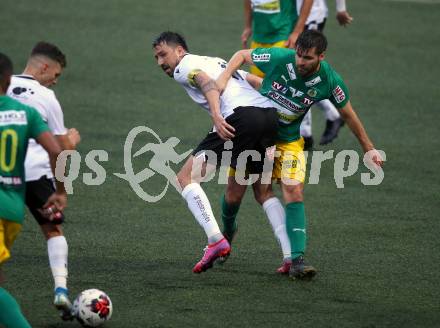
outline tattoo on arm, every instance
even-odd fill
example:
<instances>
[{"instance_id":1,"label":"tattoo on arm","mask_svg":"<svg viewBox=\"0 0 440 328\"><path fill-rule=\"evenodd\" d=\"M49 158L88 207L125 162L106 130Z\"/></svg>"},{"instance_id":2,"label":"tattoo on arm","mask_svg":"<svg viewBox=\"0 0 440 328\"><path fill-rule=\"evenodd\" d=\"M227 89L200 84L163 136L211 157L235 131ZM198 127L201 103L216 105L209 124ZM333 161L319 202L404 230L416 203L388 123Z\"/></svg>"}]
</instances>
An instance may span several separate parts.
<instances>
[{"instance_id":1,"label":"tattoo on arm","mask_svg":"<svg viewBox=\"0 0 440 328\"><path fill-rule=\"evenodd\" d=\"M202 74L200 73L196 75L194 79L197 86L204 94L212 90L217 90L218 92L218 88L217 85L214 80L210 78L205 74Z\"/></svg>"}]
</instances>

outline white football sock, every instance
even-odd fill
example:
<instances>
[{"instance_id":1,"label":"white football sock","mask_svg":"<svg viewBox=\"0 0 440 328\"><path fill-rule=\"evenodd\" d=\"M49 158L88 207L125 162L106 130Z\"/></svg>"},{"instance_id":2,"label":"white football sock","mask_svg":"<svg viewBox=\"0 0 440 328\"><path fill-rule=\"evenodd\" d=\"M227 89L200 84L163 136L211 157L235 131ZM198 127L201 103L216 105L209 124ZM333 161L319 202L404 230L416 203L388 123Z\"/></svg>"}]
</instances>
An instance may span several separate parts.
<instances>
[{"instance_id":1,"label":"white football sock","mask_svg":"<svg viewBox=\"0 0 440 328\"><path fill-rule=\"evenodd\" d=\"M224 238L223 237L212 211L210 203L205 193L201 187L198 183L191 183L184 188L182 192L182 196L186 201L190 210L198 222L204 230L208 238L208 243L214 243Z\"/></svg>"},{"instance_id":2,"label":"white football sock","mask_svg":"<svg viewBox=\"0 0 440 328\"><path fill-rule=\"evenodd\" d=\"M304 117L302 122L300 126L300 132L301 136L306 137L311 137L312 135L312 115L311 110L309 110Z\"/></svg>"},{"instance_id":3,"label":"white football sock","mask_svg":"<svg viewBox=\"0 0 440 328\"><path fill-rule=\"evenodd\" d=\"M291 247L289 238L287 234L286 227L286 223L285 210L278 198L272 197L264 202L262 206L272 226L275 235L281 247L284 259L291 257Z\"/></svg>"},{"instance_id":4,"label":"white football sock","mask_svg":"<svg viewBox=\"0 0 440 328\"><path fill-rule=\"evenodd\" d=\"M54 280L55 284L55 289L61 287L67 289L67 278L68 272L67 268L68 250L68 245L65 236L57 236L51 238L47 241L48 253L50 266Z\"/></svg>"},{"instance_id":5,"label":"white football sock","mask_svg":"<svg viewBox=\"0 0 440 328\"><path fill-rule=\"evenodd\" d=\"M340 118L340 115L338 111L334 105L332 104L330 100L326 99L321 101L316 104L320 109L324 111L325 116L327 120L334 121Z\"/></svg>"}]
</instances>

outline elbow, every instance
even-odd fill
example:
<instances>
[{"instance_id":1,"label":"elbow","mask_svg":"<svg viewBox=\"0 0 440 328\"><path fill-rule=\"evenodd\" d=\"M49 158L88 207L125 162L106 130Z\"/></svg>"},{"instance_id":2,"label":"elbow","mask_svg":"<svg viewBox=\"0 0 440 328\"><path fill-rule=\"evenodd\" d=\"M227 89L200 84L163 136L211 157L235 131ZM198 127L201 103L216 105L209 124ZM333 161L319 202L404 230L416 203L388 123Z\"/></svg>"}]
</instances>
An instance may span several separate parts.
<instances>
[{"instance_id":1,"label":"elbow","mask_svg":"<svg viewBox=\"0 0 440 328\"><path fill-rule=\"evenodd\" d=\"M55 144L53 146L46 150L48 151L49 157L56 159L60 154L62 152L62 148L59 145Z\"/></svg>"}]
</instances>

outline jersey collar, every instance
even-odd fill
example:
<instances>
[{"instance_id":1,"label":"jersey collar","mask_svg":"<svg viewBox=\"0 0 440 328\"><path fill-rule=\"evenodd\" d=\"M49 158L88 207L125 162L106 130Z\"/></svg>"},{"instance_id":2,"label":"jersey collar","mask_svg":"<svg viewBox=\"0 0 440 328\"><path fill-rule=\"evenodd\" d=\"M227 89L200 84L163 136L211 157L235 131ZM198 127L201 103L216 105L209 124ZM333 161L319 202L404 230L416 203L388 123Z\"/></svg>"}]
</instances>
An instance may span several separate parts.
<instances>
[{"instance_id":1,"label":"jersey collar","mask_svg":"<svg viewBox=\"0 0 440 328\"><path fill-rule=\"evenodd\" d=\"M14 77L26 79L36 81L37 83L37 81L33 76L26 74L21 74L19 75L14 75Z\"/></svg>"}]
</instances>

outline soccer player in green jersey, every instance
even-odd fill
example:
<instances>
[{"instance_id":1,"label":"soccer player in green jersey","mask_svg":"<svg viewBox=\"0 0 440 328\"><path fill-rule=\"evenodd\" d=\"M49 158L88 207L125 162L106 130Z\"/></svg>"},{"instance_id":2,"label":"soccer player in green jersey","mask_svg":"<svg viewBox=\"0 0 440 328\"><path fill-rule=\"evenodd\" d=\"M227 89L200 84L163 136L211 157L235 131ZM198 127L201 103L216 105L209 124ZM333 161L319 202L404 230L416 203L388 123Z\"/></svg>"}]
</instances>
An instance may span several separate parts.
<instances>
[{"instance_id":1,"label":"soccer player in green jersey","mask_svg":"<svg viewBox=\"0 0 440 328\"><path fill-rule=\"evenodd\" d=\"M304 264L304 257L306 242L306 219L303 200L303 187L306 165L303 150L304 142L300 134L300 124L306 113L314 103L328 98L339 111L341 116L357 138L363 150L376 165L381 166L383 161L380 155L369 138L360 120L353 109L349 97L348 89L342 79L324 59L324 52L327 46L327 40L321 32L314 30L303 31L296 43L296 50L276 48L262 48L242 50L234 54L224 71L217 80L220 91L224 89L228 81L236 70L245 63L254 64L264 72L265 76L261 83L259 90L261 94L271 99L278 110L279 122L277 149L279 156L275 159L273 178L280 181L285 204L286 226L291 245L291 262L286 261L281 269L295 279L310 279L317 273L313 267Z\"/></svg>"},{"instance_id":2,"label":"soccer player in green jersey","mask_svg":"<svg viewBox=\"0 0 440 328\"><path fill-rule=\"evenodd\" d=\"M7 89L10 83L12 72L12 63L8 57L0 53L0 285L3 280L1 265L10 258L10 249L21 228L24 217L24 201L25 195L24 162L29 138L35 138L49 154L52 168L55 168L57 157L62 150L37 111L10 98L5 95ZM5 289L0 287L0 325L9 328L25 328L31 327L21 312L17 302ZM64 209L67 203L67 198L63 183L57 181L56 191L48 200L44 207L44 214L50 218L54 218L58 213Z\"/></svg>"},{"instance_id":3,"label":"soccer player in green jersey","mask_svg":"<svg viewBox=\"0 0 440 328\"><path fill-rule=\"evenodd\" d=\"M243 48L247 48L247 41L252 35L252 41L249 48L257 48L262 47L266 48L273 47L282 47L293 48L298 35L304 30L306 21L308 17L313 4L313 0L305 0L300 4L300 8L297 8L297 0L244 0L244 13L245 27L242 33L241 37ZM251 73L262 77L265 74L255 66L251 66Z\"/></svg>"}]
</instances>

